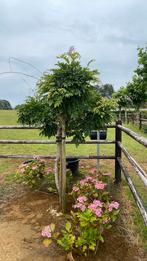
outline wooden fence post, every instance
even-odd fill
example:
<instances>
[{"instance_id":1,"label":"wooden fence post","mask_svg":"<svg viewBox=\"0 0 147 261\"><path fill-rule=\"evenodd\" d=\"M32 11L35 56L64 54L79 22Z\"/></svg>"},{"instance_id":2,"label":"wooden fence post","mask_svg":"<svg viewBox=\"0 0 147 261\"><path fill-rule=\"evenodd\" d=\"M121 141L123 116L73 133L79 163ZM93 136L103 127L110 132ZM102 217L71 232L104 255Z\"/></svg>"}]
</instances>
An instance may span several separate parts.
<instances>
[{"instance_id":1,"label":"wooden fence post","mask_svg":"<svg viewBox=\"0 0 147 261\"><path fill-rule=\"evenodd\" d=\"M141 131L142 125L141 112L139 114L139 128Z\"/></svg>"},{"instance_id":2,"label":"wooden fence post","mask_svg":"<svg viewBox=\"0 0 147 261\"><path fill-rule=\"evenodd\" d=\"M120 129L119 130L118 125L122 125L122 121L120 120L119 119L116 123L115 136L115 143L116 141L115 146L115 182L116 184L120 182L121 180L121 168L118 160L117 160L118 158L121 159L121 149L118 144L118 142L121 142L122 140L122 133Z\"/></svg>"}]
</instances>

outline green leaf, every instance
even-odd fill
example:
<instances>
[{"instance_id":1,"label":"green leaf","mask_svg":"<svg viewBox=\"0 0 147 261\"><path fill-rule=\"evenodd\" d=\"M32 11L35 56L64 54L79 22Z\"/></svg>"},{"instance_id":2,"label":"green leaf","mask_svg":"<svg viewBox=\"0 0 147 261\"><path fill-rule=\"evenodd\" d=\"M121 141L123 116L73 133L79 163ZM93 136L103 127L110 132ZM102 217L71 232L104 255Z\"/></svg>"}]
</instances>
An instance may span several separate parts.
<instances>
[{"instance_id":1,"label":"green leaf","mask_svg":"<svg viewBox=\"0 0 147 261\"><path fill-rule=\"evenodd\" d=\"M90 246L89 244L89 249L93 251L95 250L95 244L91 244Z\"/></svg>"},{"instance_id":2,"label":"green leaf","mask_svg":"<svg viewBox=\"0 0 147 261\"><path fill-rule=\"evenodd\" d=\"M100 236L99 234L99 240L103 243L104 243L104 239L101 234Z\"/></svg>"},{"instance_id":3,"label":"green leaf","mask_svg":"<svg viewBox=\"0 0 147 261\"><path fill-rule=\"evenodd\" d=\"M52 240L50 239L44 239L43 242L44 246L47 247L52 243Z\"/></svg>"},{"instance_id":4,"label":"green leaf","mask_svg":"<svg viewBox=\"0 0 147 261\"><path fill-rule=\"evenodd\" d=\"M68 221L65 226L66 229L69 233L71 230L71 223Z\"/></svg>"},{"instance_id":5,"label":"green leaf","mask_svg":"<svg viewBox=\"0 0 147 261\"><path fill-rule=\"evenodd\" d=\"M51 232L54 232L55 228L55 224L53 223L50 224Z\"/></svg>"}]
</instances>

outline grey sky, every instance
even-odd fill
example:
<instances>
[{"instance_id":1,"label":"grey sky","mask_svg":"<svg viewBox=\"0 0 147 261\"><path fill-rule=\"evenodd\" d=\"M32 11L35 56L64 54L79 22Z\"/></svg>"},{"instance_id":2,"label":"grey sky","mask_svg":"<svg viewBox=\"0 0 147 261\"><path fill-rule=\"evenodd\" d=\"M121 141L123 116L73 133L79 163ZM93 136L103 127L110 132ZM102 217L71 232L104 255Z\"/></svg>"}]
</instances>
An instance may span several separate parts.
<instances>
[{"instance_id":1,"label":"grey sky","mask_svg":"<svg viewBox=\"0 0 147 261\"><path fill-rule=\"evenodd\" d=\"M92 65L100 71L100 77L103 83L113 83L115 90L131 79L133 72L137 65L137 46L144 46L147 42L147 0L82 0L37 0L33 1L29 0L0 0L0 72L6 71L10 71L9 57L15 57L24 60L33 64L42 72L48 68L53 67L56 60L56 55L68 50L69 46L74 46L80 53L82 57L82 63L86 65L89 60L94 58L97 61ZM0 99L8 99L14 105L23 102L26 96L31 95L35 84L35 80L17 75L0 75ZM11 60L11 70L21 71L39 77L39 72L27 65Z\"/></svg>"}]
</instances>

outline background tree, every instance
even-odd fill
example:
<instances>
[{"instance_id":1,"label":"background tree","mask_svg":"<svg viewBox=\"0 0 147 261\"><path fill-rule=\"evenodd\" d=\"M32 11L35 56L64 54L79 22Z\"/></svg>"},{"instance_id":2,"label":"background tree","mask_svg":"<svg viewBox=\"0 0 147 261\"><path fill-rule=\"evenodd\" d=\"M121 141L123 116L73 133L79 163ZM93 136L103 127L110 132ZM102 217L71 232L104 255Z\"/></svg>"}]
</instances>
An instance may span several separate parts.
<instances>
[{"instance_id":1,"label":"background tree","mask_svg":"<svg viewBox=\"0 0 147 261\"><path fill-rule=\"evenodd\" d=\"M98 91L102 96L103 97L111 98L114 92L114 89L112 84L106 84L102 85L102 83L100 86L100 84L96 86L96 88Z\"/></svg>"},{"instance_id":2,"label":"background tree","mask_svg":"<svg viewBox=\"0 0 147 261\"><path fill-rule=\"evenodd\" d=\"M50 137L53 135L57 135L58 143L56 167L56 185L59 180L59 197L63 212L65 209L66 179L66 164L65 141L65 136L72 136L75 142L84 141L87 135L89 135L92 129L98 129L103 127L105 123L107 123L111 121L110 111L112 107L112 101L102 98L98 93L93 86L98 80L98 76L99 74L97 70L90 70L89 67L82 67L80 63L80 55L72 48L70 48L69 52L65 53L58 57L58 61L55 68L45 72L37 84L36 93L34 97L29 97L25 104L20 106L18 114L20 123L40 126L41 134Z\"/></svg>"},{"instance_id":3,"label":"background tree","mask_svg":"<svg viewBox=\"0 0 147 261\"><path fill-rule=\"evenodd\" d=\"M12 110L12 107L9 101L5 100L0 100L0 110Z\"/></svg>"},{"instance_id":4,"label":"background tree","mask_svg":"<svg viewBox=\"0 0 147 261\"><path fill-rule=\"evenodd\" d=\"M119 119L121 119L121 111L123 107L125 110L125 122L127 119L126 111L127 107L129 107L131 105L131 101L128 95L127 88L123 87L120 87L120 89L118 91L113 94L113 98L116 99L118 105L119 111Z\"/></svg>"},{"instance_id":5,"label":"background tree","mask_svg":"<svg viewBox=\"0 0 147 261\"><path fill-rule=\"evenodd\" d=\"M132 81L129 82L127 86L127 91L129 96L132 101L133 104L136 109L137 110L147 102L147 48L138 48L138 66L133 77Z\"/></svg>"},{"instance_id":6,"label":"background tree","mask_svg":"<svg viewBox=\"0 0 147 261\"><path fill-rule=\"evenodd\" d=\"M140 76L135 75L133 78L133 80L128 83L127 86L127 90L128 96L129 96L131 100L133 105L138 112L140 108L140 107L144 105L144 104L147 100L147 85L144 84Z\"/></svg>"}]
</instances>

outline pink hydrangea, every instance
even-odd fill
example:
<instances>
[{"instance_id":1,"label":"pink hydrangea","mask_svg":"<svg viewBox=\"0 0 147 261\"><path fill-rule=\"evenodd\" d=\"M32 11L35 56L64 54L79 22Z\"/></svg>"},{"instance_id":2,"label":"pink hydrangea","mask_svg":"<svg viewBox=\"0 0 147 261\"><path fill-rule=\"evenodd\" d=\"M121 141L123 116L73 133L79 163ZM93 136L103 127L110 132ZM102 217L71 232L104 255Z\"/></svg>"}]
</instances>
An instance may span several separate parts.
<instances>
[{"instance_id":1,"label":"pink hydrangea","mask_svg":"<svg viewBox=\"0 0 147 261\"><path fill-rule=\"evenodd\" d=\"M77 199L78 202L83 203L86 201L87 201L87 197L85 196L79 196Z\"/></svg>"},{"instance_id":2,"label":"pink hydrangea","mask_svg":"<svg viewBox=\"0 0 147 261\"><path fill-rule=\"evenodd\" d=\"M79 191L79 188L76 186L74 186L72 190L75 192Z\"/></svg>"},{"instance_id":3,"label":"pink hydrangea","mask_svg":"<svg viewBox=\"0 0 147 261\"><path fill-rule=\"evenodd\" d=\"M24 167L19 170L21 174L22 172L22 175L25 171L25 168Z\"/></svg>"},{"instance_id":4,"label":"pink hydrangea","mask_svg":"<svg viewBox=\"0 0 147 261\"><path fill-rule=\"evenodd\" d=\"M88 182L89 181L93 181L93 177L89 176L88 176L84 179Z\"/></svg>"},{"instance_id":5,"label":"pink hydrangea","mask_svg":"<svg viewBox=\"0 0 147 261\"><path fill-rule=\"evenodd\" d=\"M20 169L25 167L26 165L22 163L19 167Z\"/></svg>"},{"instance_id":6,"label":"pink hydrangea","mask_svg":"<svg viewBox=\"0 0 147 261\"><path fill-rule=\"evenodd\" d=\"M94 211L94 213L99 206L101 208L103 205L103 203L99 200L94 200L93 203L92 203L87 207L90 209Z\"/></svg>"},{"instance_id":7,"label":"pink hydrangea","mask_svg":"<svg viewBox=\"0 0 147 261\"><path fill-rule=\"evenodd\" d=\"M53 170L50 166L47 170L47 173L52 173L53 171Z\"/></svg>"},{"instance_id":8,"label":"pink hydrangea","mask_svg":"<svg viewBox=\"0 0 147 261\"><path fill-rule=\"evenodd\" d=\"M80 179L80 185L83 186L86 184L87 184L87 180L86 179L82 179L81 181Z\"/></svg>"},{"instance_id":9,"label":"pink hydrangea","mask_svg":"<svg viewBox=\"0 0 147 261\"><path fill-rule=\"evenodd\" d=\"M93 203L94 204L98 207L102 207L103 206L103 202L102 202L99 200L94 200Z\"/></svg>"},{"instance_id":10,"label":"pink hydrangea","mask_svg":"<svg viewBox=\"0 0 147 261\"><path fill-rule=\"evenodd\" d=\"M81 203L78 203L76 204L72 207L77 208L78 208L82 211L85 211L86 207L85 205Z\"/></svg>"},{"instance_id":11,"label":"pink hydrangea","mask_svg":"<svg viewBox=\"0 0 147 261\"><path fill-rule=\"evenodd\" d=\"M109 204L108 208L109 212L112 212L113 209L118 209L119 207L119 203L114 201L113 201Z\"/></svg>"},{"instance_id":12,"label":"pink hydrangea","mask_svg":"<svg viewBox=\"0 0 147 261\"><path fill-rule=\"evenodd\" d=\"M50 226L45 226L43 230L42 231L41 235L44 237L51 238L51 230Z\"/></svg>"},{"instance_id":13,"label":"pink hydrangea","mask_svg":"<svg viewBox=\"0 0 147 261\"><path fill-rule=\"evenodd\" d=\"M36 170L38 167L39 166L32 166L32 170Z\"/></svg>"},{"instance_id":14,"label":"pink hydrangea","mask_svg":"<svg viewBox=\"0 0 147 261\"><path fill-rule=\"evenodd\" d=\"M100 208L98 208L93 212L97 215L95 216L101 217L102 215L102 209Z\"/></svg>"},{"instance_id":15,"label":"pink hydrangea","mask_svg":"<svg viewBox=\"0 0 147 261\"><path fill-rule=\"evenodd\" d=\"M93 182L92 183L96 181L96 179L90 176L85 177L87 178L81 180L80 182L80 186L81 184L82 186L89 183L89 182Z\"/></svg>"},{"instance_id":16,"label":"pink hydrangea","mask_svg":"<svg viewBox=\"0 0 147 261\"><path fill-rule=\"evenodd\" d=\"M95 188L98 189L104 189L106 185L106 184L101 181L99 181L95 183Z\"/></svg>"},{"instance_id":17,"label":"pink hydrangea","mask_svg":"<svg viewBox=\"0 0 147 261\"><path fill-rule=\"evenodd\" d=\"M92 168L92 170L91 168L89 172L92 174L96 174L97 173L97 169L96 168Z\"/></svg>"}]
</instances>

